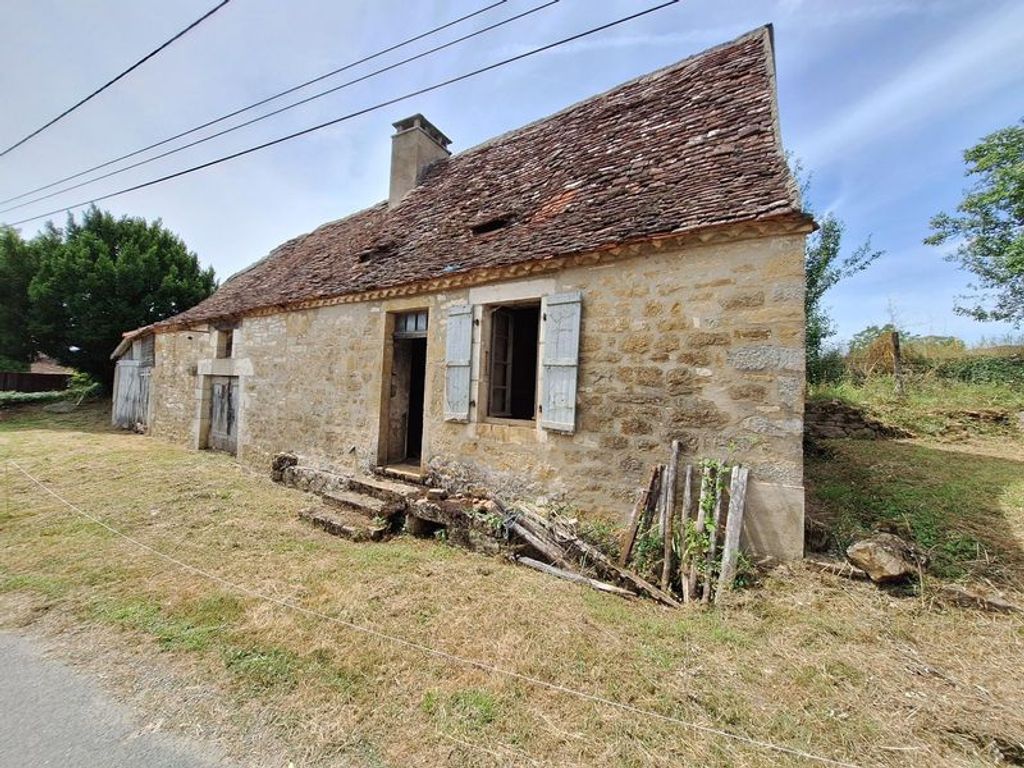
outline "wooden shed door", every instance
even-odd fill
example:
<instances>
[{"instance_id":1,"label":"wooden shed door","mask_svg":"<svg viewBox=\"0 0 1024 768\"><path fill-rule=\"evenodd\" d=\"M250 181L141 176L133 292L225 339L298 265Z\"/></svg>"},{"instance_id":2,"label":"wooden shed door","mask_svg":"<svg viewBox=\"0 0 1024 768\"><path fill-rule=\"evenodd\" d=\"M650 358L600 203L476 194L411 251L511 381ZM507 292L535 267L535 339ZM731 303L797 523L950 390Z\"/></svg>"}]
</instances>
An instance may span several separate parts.
<instances>
[{"instance_id":1,"label":"wooden shed door","mask_svg":"<svg viewBox=\"0 0 1024 768\"><path fill-rule=\"evenodd\" d=\"M238 381L237 377L218 377L212 377L211 406L211 416L209 438L209 445L211 449L221 450L232 454L236 454L237 444L237 421Z\"/></svg>"}]
</instances>

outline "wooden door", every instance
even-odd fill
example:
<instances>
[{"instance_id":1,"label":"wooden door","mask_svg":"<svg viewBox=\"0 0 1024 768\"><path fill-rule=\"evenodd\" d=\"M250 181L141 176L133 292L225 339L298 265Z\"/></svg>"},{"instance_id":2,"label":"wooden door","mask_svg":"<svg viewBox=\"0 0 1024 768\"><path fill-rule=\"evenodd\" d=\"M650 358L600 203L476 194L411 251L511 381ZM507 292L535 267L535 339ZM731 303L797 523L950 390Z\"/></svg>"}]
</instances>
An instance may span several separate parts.
<instances>
[{"instance_id":1,"label":"wooden door","mask_svg":"<svg viewBox=\"0 0 1024 768\"><path fill-rule=\"evenodd\" d=\"M235 454L237 447L237 423L238 381L237 377L219 377L212 377L211 386L211 413L209 439L209 448Z\"/></svg>"},{"instance_id":2,"label":"wooden door","mask_svg":"<svg viewBox=\"0 0 1024 768\"><path fill-rule=\"evenodd\" d=\"M135 360L119 360L117 364L113 397L113 424L130 430L139 424L146 425L148 409L149 385L152 369Z\"/></svg>"}]
</instances>

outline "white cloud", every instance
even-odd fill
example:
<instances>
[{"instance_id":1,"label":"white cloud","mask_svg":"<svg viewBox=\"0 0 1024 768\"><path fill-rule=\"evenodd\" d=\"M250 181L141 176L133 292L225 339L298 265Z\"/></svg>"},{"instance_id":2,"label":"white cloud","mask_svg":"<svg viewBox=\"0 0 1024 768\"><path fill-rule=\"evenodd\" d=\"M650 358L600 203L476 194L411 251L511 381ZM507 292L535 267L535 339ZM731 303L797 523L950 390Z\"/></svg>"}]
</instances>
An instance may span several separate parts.
<instances>
[{"instance_id":1,"label":"white cloud","mask_svg":"<svg viewBox=\"0 0 1024 768\"><path fill-rule=\"evenodd\" d=\"M787 16L799 16L803 26L825 27L863 22L879 21L901 16L919 16L929 14L942 14L962 7L962 3L955 0L860 0L856 2L839 3L834 0L778 0L777 7L778 11Z\"/></svg>"},{"instance_id":2,"label":"white cloud","mask_svg":"<svg viewBox=\"0 0 1024 768\"><path fill-rule=\"evenodd\" d=\"M899 131L962 108L996 90L1020 79L1024 66L1024 48L1021 44L1020 30L1024 28L1024 4L1011 3L999 7L969 27L954 30L919 57L908 68L881 87L867 94L849 109L815 132L798 148L801 155L812 168L840 152L847 153L854 147L880 141Z\"/></svg>"}]
</instances>

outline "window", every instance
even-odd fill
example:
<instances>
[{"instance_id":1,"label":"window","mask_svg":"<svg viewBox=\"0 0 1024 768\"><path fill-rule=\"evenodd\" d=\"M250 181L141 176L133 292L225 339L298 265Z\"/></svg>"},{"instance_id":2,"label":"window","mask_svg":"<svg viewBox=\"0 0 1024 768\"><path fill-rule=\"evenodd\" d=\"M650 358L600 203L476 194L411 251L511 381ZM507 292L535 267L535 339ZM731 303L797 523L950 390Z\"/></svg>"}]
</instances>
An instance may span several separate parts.
<instances>
[{"instance_id":1,"label":"window","mask_svg":"<svg viewBox=\"0 0 1024 768\"><path fill-rule=\"evenodd\" d=\"M217 344L216 355L217 358L229 358L233 357L233 349L235 328L218 330L216 340Z\"/></svg>"},{"instance_id":2,"label":"window","mask_svg":"<svg viewBox=\"0 0 1024 768\"><path fill-rule=\"evenodd\" d=\"M397 314L395 318L395 327L394 334L395 338L425 338L428 324L428 314L427 310L416 311Z\"/></svg>"},{"instance_id":3,"label":"window","mask_svg":"<svg viewBox=\"0 0 1024 768\"><path fill-rule=\"evenodd\" d=\"M493 307L490 316L490 338L488 415L494 417L528 420L536 418L539 326L540 320L540 304Z\"/></svg>"},{"instance_id":4,"label":"window","mask_svg":"<svg viewBox=\"0 0 1024 768\"><path fill-rule=\"evenodd\" d=\"M140 354L139 359L144 367L151 367L155 365L155 338L152 334L142 338L140 346Z\"/></svg>"},{"instance_id":5,"label":"window","mask_svg":"<svg viewBox=\"0 0 1024 768\"><path fill-rule=\"evenodd\" d=\"M465 303L451 305L442 319L445 342L445 368L444 419L449 422L469 423L475 415L535 421L539 428L567 434L575 432L582 303L581 291L544 295L540 300L478 307ZM473 390L473 366L479 360L479 389ZM473 392L479 395L480 408L474 412ZM482 334L474 339L474 329L478 325Z\"/></svg>"}]
</instances>

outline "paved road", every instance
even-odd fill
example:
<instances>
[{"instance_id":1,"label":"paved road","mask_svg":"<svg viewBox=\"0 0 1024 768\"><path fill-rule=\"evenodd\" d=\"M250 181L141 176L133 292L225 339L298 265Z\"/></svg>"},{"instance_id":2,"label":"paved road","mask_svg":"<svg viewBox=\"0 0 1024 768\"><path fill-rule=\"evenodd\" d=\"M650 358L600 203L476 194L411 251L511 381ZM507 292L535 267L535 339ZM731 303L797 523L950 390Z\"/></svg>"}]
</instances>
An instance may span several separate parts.
<instances>
[{"instance_id":1,"label":"paved road","mask_svg":"<svg viewBox=\"0 0 1024 768\"><path fill-rule=\"evenodd\" d=\"M208 747L205 756L199 752L203 746L170 734L139 731L129 708L111 698L80 672L55 660L45 658L32 640L0 632L0 768L24 768L42 766L61 768L223 768L225 762L211 760Z\"/></svg>"}]
</instances>

